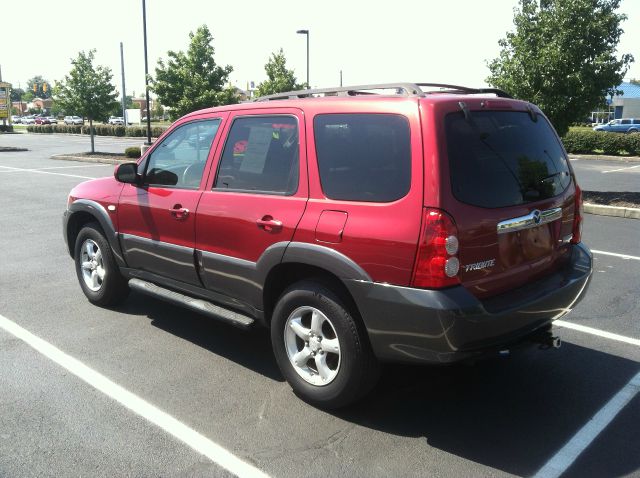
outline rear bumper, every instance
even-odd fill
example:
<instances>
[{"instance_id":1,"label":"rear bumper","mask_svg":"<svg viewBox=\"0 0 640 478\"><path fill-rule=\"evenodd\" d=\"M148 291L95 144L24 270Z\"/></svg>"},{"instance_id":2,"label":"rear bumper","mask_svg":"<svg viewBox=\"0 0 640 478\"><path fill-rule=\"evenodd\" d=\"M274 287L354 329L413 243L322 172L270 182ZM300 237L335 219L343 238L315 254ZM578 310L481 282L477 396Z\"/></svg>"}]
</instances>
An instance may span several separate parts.
<instances>
[{"instance_id":1,"label":"rear bumper","mask_svg":"<svg viewBox=\"0 0 640 478\"><path fill-rule=\"evenodd\" d=\"M497 348L504 348L522 341L538 329L567 314L582 298L586 292L592 274L592 254L584 244L573 245L570 263L564 268L542 279L488 300L478 300L462 286L441 290L425 290L361 281L345 281L355 300L367 329L374 352L381 361L447 363L482 355Z\"/></svg>"}]
</instances>

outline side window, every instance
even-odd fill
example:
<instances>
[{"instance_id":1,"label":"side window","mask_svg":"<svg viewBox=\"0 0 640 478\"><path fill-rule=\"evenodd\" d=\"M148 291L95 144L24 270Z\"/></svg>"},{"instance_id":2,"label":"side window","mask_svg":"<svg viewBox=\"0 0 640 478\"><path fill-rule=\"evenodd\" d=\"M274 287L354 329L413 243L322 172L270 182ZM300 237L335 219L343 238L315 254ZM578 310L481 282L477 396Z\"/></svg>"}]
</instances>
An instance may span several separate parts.
<instances>
[{"instance_id":1,"label":"side window","mask_svg":"<svg viewBox=\"0 0 640 478\"><path fill-rule=\"evenodd\" d=\"M638 125L640 124L640 119L634 119L633 122L633 124Z\"/></svg>"},{"instance_id":2,"label":"side window","mask_svg":"<svg viewBox=\"0 0 640 478\"><path fill-rule=\"evenodd\" d=\"M186 124L177 128L172 132L158 145L147 159L146 172L144 178L144 184L189 189L195 189L199 187L210 148L220 124L220 119L211 119Z\"/></svg>"},{"instance_id":3,"label":"side window","mask_svg":"<svg viewBox=\"0 0 640 478\"><path fill-rule=\"evenodd\" d=\"M629 119L623 119L622 121L621 119L621 124L631 124L631 120Z\"/></svg>"},{"instance_id":4,"label":"side window","mask_svg":"<svg viewBox=\"0 0 640 478\"><path fill-rule=\"evenodd\" d=\"M287 116L258 116L238 118L233 122L224 147L214 188L220 190L248 191L269 194L293 195L297 190L299 173L299 148L298 125L295 117Z\"/></svg>"},{"instance_id":5,"label":"side window","mask_svg":"<svg viewBox=\"0 0 640 478\"><path fill-rule=\"evenodd\" d=\"M404 116L389 114L325 114L314 117L314 133L318 165L323 192L330 199L353 201L382 202L390 202L404 197L409 192L411 176L410 128L407 120Z\"/></svg>"}]
</instances>

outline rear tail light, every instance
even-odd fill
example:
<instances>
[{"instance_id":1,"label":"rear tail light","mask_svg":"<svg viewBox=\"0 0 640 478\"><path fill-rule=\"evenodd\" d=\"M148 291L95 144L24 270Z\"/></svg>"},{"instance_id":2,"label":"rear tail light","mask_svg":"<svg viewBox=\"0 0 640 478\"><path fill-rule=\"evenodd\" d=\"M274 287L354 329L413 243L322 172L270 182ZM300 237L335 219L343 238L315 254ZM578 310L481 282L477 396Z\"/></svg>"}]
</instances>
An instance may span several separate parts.
<instances>
[{"instance_id":1,"label":"rear tail light","mask_svg":"<svg viewBox=\"0 0 640 478\"><path fill-rule=\"evenodd\" d=\"M578 244L581 240L582 227L583 219L583 207L582 192L579 186L576 183L575 190L575 208L573 225L572 238L570 242L573 244Z\"/></svg>"},{"instance_id":2,"label":"rear tail light","mask_svg":"<svg viewBox=\"0 0 640 478\"><path fill-rule=\"evenodd\" d=\"M459 248L457 229L453 220L446 212L436 209L427 208L423 209L422 227L411 286L423 288L441 288L459 284L458 272L460 267L457 255Z\"/></svg>"}]
</instances>

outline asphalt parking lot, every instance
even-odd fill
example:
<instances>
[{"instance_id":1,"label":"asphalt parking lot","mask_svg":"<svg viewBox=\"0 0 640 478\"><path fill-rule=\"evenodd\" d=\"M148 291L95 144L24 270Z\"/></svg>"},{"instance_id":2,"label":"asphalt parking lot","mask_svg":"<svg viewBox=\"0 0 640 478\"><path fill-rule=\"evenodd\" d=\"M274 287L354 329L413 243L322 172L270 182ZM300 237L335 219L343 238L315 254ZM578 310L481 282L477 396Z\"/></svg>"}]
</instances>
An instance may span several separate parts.
<instances>
[{"instance_id":1,"label":"asphalt parking lot","mask_svg":"<svg viewBox=\"0 0 640 478\"><path fill-rule=\"evenodd\" d=\"M640 162L636 161L631 161L623 159L616 160L571 159L571 163L580 181L580 185L584 190L591 191L634 192L640 192Z\"/></svg>"},{"instance_id":2,"label":"asphalt parking lot","mask_svg":"<svg viewBox=\"0 0 640 478\"><path fill-rule=\"evenodd\" d=\"M134 292L123 306L111 310L92 306L82 294L61 234L61 217L69 190L82 180L112 174L113 166L51 160L51 154L86 151L89 139L73 136L0 135L0 146L24 146L31 151L0 154L0 225L0 476L232 476L228 469L245 476L405 476L563 476L567 477L640 476L640 232L639 220L588 215L585 220L583 240L594 250L594 276L587 296L556 329L565 344L559 350L525 350L505 358L440 368L388 366L378 386L361 404L333 413L316 410L295 397L277 369L266 330L247 333ZM120 152L142 140L98 138L98 150Z\"/></svg>"}]
</instances>

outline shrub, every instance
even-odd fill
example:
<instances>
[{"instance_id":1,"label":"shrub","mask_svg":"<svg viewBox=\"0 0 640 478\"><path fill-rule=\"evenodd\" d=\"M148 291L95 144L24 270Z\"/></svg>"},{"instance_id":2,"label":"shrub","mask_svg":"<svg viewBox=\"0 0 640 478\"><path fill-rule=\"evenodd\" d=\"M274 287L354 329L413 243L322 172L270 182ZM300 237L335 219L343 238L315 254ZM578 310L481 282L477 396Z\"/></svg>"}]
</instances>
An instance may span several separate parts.
<instances>
[{"instance_id":1,"label":"shrub","mask_svg":"<svg viewBox=\"0 0 640 478\"><path fill-rule=\"evenodd\" d=\"M11 125L0 125L0 132L13 132L13 126Z\"/></svg>"},{"instance_id":2,"label":"shrub","mask_svg":"<svg viewBox=\"0 0 640 478\"><path fill-rule=\"evenodd\" d=\"M139 147L129 147L125 149L125 156L129 158L140 158L141 154L141 148Z\"/></svg>"},{"instance_id":3,"label":"shrub","mask_svg":"<svg viewBox=\"0 0 640 478\"><path fill-rule=\"evenodd\" d=\"M146 137L146 127L133 126L125 128L123 125L115 125L93 124L94 134L98 136L139 137ZM60 124L58 125L27 125L27 131L34 133L56 133L79 134L90 135L90 129L88 124L82 125L68 125ZM168 128L161 126L154 126L151 130L153 137L158 137Z\"/></svg>"},{"instance_id":4,"label":"shrub","mask_svg":"<svg viewBox=\"0 0 640 478\"><path fill-rule=\"evenodd\" d=\"M598 154L598 153L610 155L636 155L640 154L640 134L625 134L609 132L582 130L570 130L562 139L564 146L568 153L583 154Z\"/></svg>"}]
</instances>

